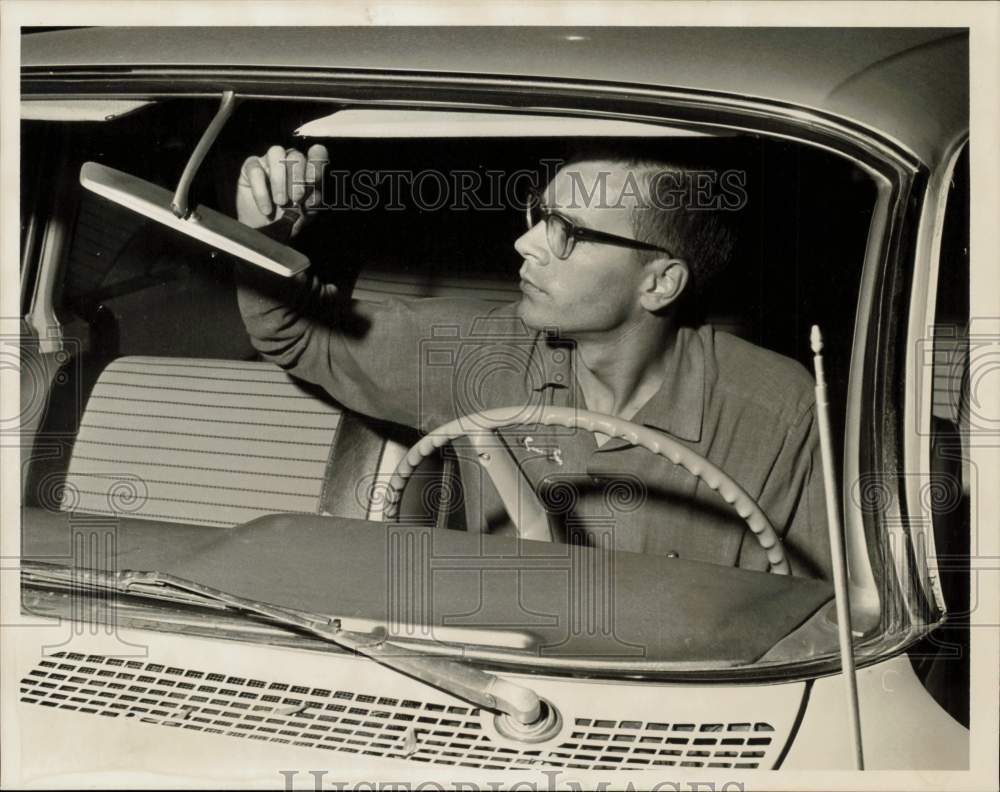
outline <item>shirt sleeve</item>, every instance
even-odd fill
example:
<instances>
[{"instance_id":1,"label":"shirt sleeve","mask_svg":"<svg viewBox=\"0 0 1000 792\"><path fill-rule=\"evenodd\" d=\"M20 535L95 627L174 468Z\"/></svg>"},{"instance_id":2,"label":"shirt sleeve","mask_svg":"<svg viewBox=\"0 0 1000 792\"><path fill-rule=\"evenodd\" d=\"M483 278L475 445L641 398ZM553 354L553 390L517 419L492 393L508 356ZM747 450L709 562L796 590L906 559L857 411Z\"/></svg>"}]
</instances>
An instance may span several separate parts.
<instances>
[{"instance_id":1,"label":"shirt sleeve","mask_svg":"<svg viewBox=\"0 0 1000 792\"><path fill-rule=\"evenodd\" d=\"M460 337L477 317L490 314L496 307L480 301L448 299L389 299L383 302L351 301L332 284L322 283L308 271L287 279L246 264L236 263L237 298L243 320L255 350L296 377L322 387L346 408L372 417L427 430L455 417L451 367L424 360L427 343L441 330L450 337Z\"/></svg>"},{"instance_id":2,"label":"shirt sleeve","mask_svg":"<svg viewBox=\"0 0 1000 792\"><path fill-rule=\"evenodd\" d=\"M760 504L781 536L793 575L830 580L832 576L821 459L815 407L811 406L789 429L761 493ZM752 540L744 541L741 551L741 566L748 556L758 549ZM747 566L756 566L751 561Z\"/></svg>"}]
</instances>

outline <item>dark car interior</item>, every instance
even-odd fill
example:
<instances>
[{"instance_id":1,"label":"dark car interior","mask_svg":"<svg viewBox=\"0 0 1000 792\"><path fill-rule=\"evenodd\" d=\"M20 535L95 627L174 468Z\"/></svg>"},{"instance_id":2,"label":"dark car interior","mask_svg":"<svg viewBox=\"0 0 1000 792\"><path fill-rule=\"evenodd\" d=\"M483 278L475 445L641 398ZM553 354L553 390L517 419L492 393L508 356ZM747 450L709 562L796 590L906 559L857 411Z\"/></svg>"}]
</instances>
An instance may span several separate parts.
<instances>
[{"instance_id":1,"label":"dark car interior","mask_svg":"<svg viewBox=\"0 0 1000 792\"><path fill-rule=\"evenodd\" d=\"M179 397L205 386L201 401L216 400L206 361L221 361L212 376L224 384L235 384L233 361L246 361L238 376L252 380L261 366L242 326L235 300L231 259L81 189L75 177L83 161L95 160L171 188L215 107L211 101L171 100L109 122L66 125L26 122L25 140L49 140L60 150L61 189L37 199L52 201L72 231L54 305L73 354L53 387L40 436L59 438L56 449L28 466L25 503L40 505L74 458L80 464L86 456L74 444L91 444L91 468L105 458L94 451L151 444L126 442L117 422L123 398ZM736 262L708 288L687 301L684 322L707 322L809 365L808 329L814 322L824 327L835 431L841 428L857 290L874 191L869 179L846 161L803 147L748 136L615 140L616 150L721 170L744 171L749 203L734 219L740 235ZM420 209L412 195L384 195L376 207L366 211L335 209L321 213L299 240L321 277L365 300L393 296L458 295L497 302L516 299L519 259L511 244L524 228L520 207L490 203L484 208ZM543 179L543 162L569 159L595 142L590 140L479 138L473 139L325 140L335 170L512 172L531 168ZM236 177L244 159L276 142L305 149L313 140L295 139L290 132L308 120L330 113L330 105L247 102L239 106L210 153L193 188L197 200L233 216ZM231 438L236 451L261 454L239 413L250 405L239 403L226 415L216 403L213 423L202 419L181 432L175 421L183 406L165 404L169 416L147 411L143 430L173 432L194 437L193 446ZM375 423L330 405L342 422L332 458L365 459L372 475L389 436L407 445L416 438L410 429ZM343 481L343 465L308 472L310 497L285 504L305 511L358 516L356 482ZM207 525L220 516L206 513L207 503L231 502L221 490L193 499L179 491L198 474L198 458L215 468L226 459L204 459L206 449L186 448L170 463L191 475L162 475L171 486L156 514L191 513L196 500ZM274 395L258 395L254 415L295 432L288 410L274 410ZM288 388L310 394L321 405L330 399L299 383L286 383ZM288 463L305 448L286 445ZM232 522L253 512L228 510ZM272 492L286 491L273 480L262 488ZM97 382L100 401L89 402ZM183 377L172 388L167 375ZM286 454L270 454L285 465Z\"/></svg>"},{"instance_id":2,"label":"dark car interior","mask_svg":"<svg viewBox=\"0 0 1000 792\"><path fill-rule=\"evenodd\" d=\"M81 385L66 389L85 396L111 361L133 357L254 361L256 356L243 328L235 301L229 258L84 191L74 179L82 163L90 158L171 188L215 107L212 102L173 99L111 122L52 125L26 121L25 140L44 138L61 146L64 184L57 197L72 231L55 310L76 351L66 375ZM620 150L646 152L672 161L745 171L749 202L736 219L740 235L736 262L703 292L687 301L685 322L707 322L811 366L807 332L814 322L824 329L834 428L841 430L858 283L875 191L869 179L845 160L805 147L747 136L617 140ZM519 260L512 243L524 228L519 207L420 209L404 194L398 206L385 199L371 211L330 210L321 214L301 239L322 278L354 291L354 297L460 295L498 302L516 298ZM332 168L450 172L457 169L508 172L534 167L541 177L543 160L568 160L592 140L488 139L326 140ZM243 160L276 142L305 149L313 140L297 140L289 133L307 120L330 112L330 105L247 102L239 106L208 157L194 186L196 200L234 215L234 185ZM65 428L80 418L62 414L56 388L45 420ZM38 478L53 472L43 464L25 494L31 502ZM133 362L132 370L154 364Z\"/></svg>"},{"instance_id":3,"label":"dark car interior","mask_svg":"<svg viewBox=\"0 0 1000 792\"><path fill-rule=\"evenodd\" d=\"M24 146L25 200L64 218L69 235L54 306L63 327L65 350L25 450L24 504L28 509L99 514L128 512L127 518L220 528L239 526L276 511L362 519L377 511L378 491L365 485L392 470L391 458L417 439L414 431L341 410L329 397L258 358L244 331L236 303L231 259L83 190L76 179L82 162L95 160L171 189L214 110L215 102L174 98L110 122L65 124L22 122L23 139L48 142L45 150ZM810 366L809 327L823 326L835 438L842 436L845 396L860 277L875 192L871 179L845 159L804 146L746 135L617 140L615 146L680 163L745 171L749 202L735 219L741 236L735 263L684 307L684 322L711 324ZM520 207L424 210L404 198L401 207L322 212L301 239L321 277L362 299L449 294L497 302L516 299L519 259L512 244L525 225ZM334 168L422 171L541 169L543 160L567 159L595 141L542 138L324 140ZM233 216L235 184L243 160L275 143L306 149L314 141L294 138L292 129L333 109L328 105L248 101L238 107L207 158L192 189L196 200ZM432 459L407 492L403 518L461 530L470 524L468 510L444 509L429 493L454 473L446 453ZM61 175L58 191L31 180L32 157ZM106 472L119 459L145 474L132 482Z\"/></svg>"}]
</instances>

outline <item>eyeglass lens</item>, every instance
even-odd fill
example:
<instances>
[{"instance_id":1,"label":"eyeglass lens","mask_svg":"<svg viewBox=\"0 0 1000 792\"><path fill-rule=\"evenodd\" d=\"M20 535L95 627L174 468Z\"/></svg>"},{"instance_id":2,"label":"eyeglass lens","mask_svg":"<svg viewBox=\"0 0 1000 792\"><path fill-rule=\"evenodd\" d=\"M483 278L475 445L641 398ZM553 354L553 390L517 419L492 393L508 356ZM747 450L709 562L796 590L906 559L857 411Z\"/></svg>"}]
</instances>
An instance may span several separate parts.
<instances>
[{"instance_id":1,"label":"eyeglass lens","mask_svg":"<svg viewBox=\"0 0 1000 792\"><path fill-rule=\"evenodd\" d=\"M544 219L546 226L546 239L551 252L560 259L566 258L571 251L572 240L565 222L559 215L546 214L538 200L528 204L527 215L527 221L529 230Z\"/></svg>"}]
</instances>

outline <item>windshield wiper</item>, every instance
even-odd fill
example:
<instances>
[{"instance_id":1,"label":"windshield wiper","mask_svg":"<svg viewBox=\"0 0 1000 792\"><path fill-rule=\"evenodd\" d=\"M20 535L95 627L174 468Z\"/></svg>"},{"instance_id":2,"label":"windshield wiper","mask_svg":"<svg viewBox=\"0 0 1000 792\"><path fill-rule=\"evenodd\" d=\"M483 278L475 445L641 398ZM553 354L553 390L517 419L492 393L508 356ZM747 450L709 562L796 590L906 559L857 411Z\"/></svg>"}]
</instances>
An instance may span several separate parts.
<instances>
[{"instance_id":1,"label":"windshield wiper","mask_svg":"<svg viewBox=\"0 0 1000 792\"><path fill-rule=\"evenodd\" d=\"M446 658L426 655L413 655L413 648L400 646L390 641L384 627L368 633L343 630L339 618L282 607L236 595L167 573L126 570L114 572L40 565L25 565L22 570L27 582L47 582L104 588L125 594L154 596L196 604L214 604L264 617L278 624L307 632L481 707L503 713L523 725L535 724L544 717L542 702L534 691L488 673Z\"/></svg>"}]
</instances>

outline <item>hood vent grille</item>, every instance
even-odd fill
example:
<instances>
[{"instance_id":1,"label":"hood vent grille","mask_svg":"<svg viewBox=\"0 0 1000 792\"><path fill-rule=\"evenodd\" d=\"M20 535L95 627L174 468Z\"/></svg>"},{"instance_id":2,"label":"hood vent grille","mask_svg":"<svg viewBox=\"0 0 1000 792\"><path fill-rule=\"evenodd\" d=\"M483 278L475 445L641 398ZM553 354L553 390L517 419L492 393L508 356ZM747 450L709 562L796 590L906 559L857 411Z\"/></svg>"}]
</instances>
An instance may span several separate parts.
<instances>
[{"instance_id":1,"label":"hood vent grille","mask_svg":"<svg viewBox=\"0 0 1000 792\"><path fill-rule=\"evenodd\" d=\"M641 769L653 766L753 768L773 766L782 743L768 723L664 723L576 718L569 739L554 748L520 750L496 744L482 728L477 707L455 706L259 680L105 656L61 652L41 662L20 682L21 702L102 716L132 718L144 723L298 746L444 765L489 769L541 766L583 769Z\"/></svg>"}]
</instances>

